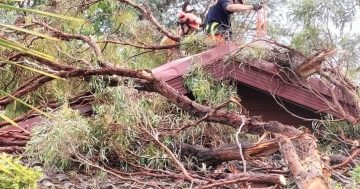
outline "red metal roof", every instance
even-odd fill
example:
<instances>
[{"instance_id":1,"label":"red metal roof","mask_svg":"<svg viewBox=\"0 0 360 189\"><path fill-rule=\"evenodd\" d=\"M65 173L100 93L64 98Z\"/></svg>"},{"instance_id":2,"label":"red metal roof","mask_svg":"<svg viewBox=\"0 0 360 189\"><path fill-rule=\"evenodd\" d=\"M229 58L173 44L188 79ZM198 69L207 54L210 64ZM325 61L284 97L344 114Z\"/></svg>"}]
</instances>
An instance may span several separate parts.
<instances>
[{"instance_id":1,"label":"red metal roof","mask_svg":"<svg viewBox=\"0 0 360 189\"><path fill-rule=\"evenodd\" d=\"M31 128L40 123L43 121L43 118L39 116L35 116L27 119L17 124L20 127L11 126L8 126L0 129L0 146L24 146L28 140L28 139L24 138L24 133L19 127L23 128L24 129L31 132ZM79 113L83 115L87 115L92 113L92 108L91 104L87 103L85 104L78 104L72 105L70 106L74 109L79 110Z\"/></svg>"},{"instance_id":2,"label":"red metal roof","mask_svg":"<svg viewBox=\"0 0 360 189\"><path fill-rule=\"evenodd\" d=\"M336 117L340 118L341 116L338 111L329 108L329 105L326 101L332 102L329 87L319 79L315 78L311 78L307 80L301 81L296 80L289 73L285 73L277 64L263 61L258 61L244 62L241 64L237 61L223 63L224 58L240 48L230 43L228 43L222 46L214 48L202 53L173 61L158 67L152 70L155 76L162 79L174 88L183 94L188 93L187 89L183 85L183 76L190 67L192 63L200 64L204 66L204 68L216 78L222 79L227 78L233 79L243 84L248 85L268 93L312 110L315 112L319 112L328 113ZM355 116L356 112L354 108L351 104L349 98L343 95L339 89L336 93L339 101L346 111ZM299 84L303 85L301 88Z\"/></svg>"},{"instance_id":3,"label":"red metal roof","mask_svg":"<svg viewBox=\"0 0 360 189\"><path fill-rule=\"evenodd\" d=\"M171 62L158 67L152 70L153 74L157 77L162 79L165 81L169 81L178 77L180 77L185 74L192 63L195 63L205 65L213 64L215 62L224 59L225 56L230 54L238 49L239 48L231 43L226 43L225 45L203 52L197 56L190 56L183 58L175 60Z\"/></svg>"}]
</instances>

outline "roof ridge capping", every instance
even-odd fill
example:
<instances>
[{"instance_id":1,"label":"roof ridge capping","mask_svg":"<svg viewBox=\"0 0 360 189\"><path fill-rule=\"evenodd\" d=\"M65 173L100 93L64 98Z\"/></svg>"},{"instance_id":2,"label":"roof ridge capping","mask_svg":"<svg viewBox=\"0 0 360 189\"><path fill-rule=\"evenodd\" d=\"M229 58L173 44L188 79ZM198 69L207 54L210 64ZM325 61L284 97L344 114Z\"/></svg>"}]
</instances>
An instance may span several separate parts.
<instances>
[{"instance_id":1,"label":"roof ridge capping","mask_svg":"<svg viewBox=\"0 0 360 189\"><path fill-rule=\"evenodd\" d=\"M196 63L204 66L207 65L211 64L224 58L224 56L228 55L234 52L240 48L240 47L236 45L231 42L225 42L224 44L197 54L171 61L153 69L152 68L152 73L153 73L155 77L162 79L165 81L168 81L181 76L184 75L194 62L196 61Z\"/></svg>"}]
</instances>

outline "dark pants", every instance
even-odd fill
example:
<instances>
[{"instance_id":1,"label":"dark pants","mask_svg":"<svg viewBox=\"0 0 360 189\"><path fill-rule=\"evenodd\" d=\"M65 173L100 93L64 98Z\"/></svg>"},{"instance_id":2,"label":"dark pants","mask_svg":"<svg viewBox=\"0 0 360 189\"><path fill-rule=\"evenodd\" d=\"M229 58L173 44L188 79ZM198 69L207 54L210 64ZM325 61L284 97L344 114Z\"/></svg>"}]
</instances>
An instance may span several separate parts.
<instances>
[{"instance_id":1,"label":"dark pants","mask_svg":"<svg viewBox=\"0 0 360 189\"><path fill-rule=\"evenodd\" d=\"M225 40L231 40L232 33L230 29L230 28L227 27L216 22L210 22L206 24L205 28L205 32L213 36L217 35L221 35Z\"/></svg>"}]
</instances>

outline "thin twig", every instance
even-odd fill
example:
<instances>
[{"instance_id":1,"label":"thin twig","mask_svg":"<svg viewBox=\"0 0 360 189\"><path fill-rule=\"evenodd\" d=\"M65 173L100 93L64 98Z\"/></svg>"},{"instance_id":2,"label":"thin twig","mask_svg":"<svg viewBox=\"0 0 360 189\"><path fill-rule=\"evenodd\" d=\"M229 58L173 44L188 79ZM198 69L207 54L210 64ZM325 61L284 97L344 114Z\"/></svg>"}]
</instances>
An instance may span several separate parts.
<instances>
[{"instance_id":1,"label":"thin twig","mask_svg":"<svg viewBox=\"0 0 360 189\"><path fill-rule=\"evenodd\" d=\"M180 171L182 171L183 174L188 181L193 182L196 180L190 176L190 175L185 168L182 163L178 160L177 159L170 149L161 142L159 140L158 133L152 134L148 131L145 128L145 132L147 132L155 141L160 147L164 149L166 153L170 156L173 161L177 166Z\"/></svg>"},{"instance_id":2,"label":"thin twig","mask_svg":"<svg viewBox=\"0 0 360 189\"><path fill-rule=\"evenodd\" d=\"M162 188L157 185L145 182L143 182L133 178L127 178L120 175L114 172L104 168L94 163L87 160L81 155L77 153L75 155L78 159L79 160L75 159L72 160L81 163L85 163L90 166L94 167L112 175L113 175L123 180L126 180L134 182L142 185L154 187L160 189Z\"/></svg>"},{"instance_id":3,"label":"thin twig","mask_svg":"<svg viewBox=\"0 0 360 189\"><path fill-rule=\"evenodd\" d=\"M190 124L188 124L175 131L175 133L177 133L190 127L192 127L196 126L205 120L210 116L216 112L217 111L224 107L229 103L231 102L231 100L227 100L229 101L224 102L216 107L210 112L206 114L206 115L199 119L195 122Z\"/></svg>"},{"instance_id":4,"label":"thin twig","mask_svg":"<svg viewBox=\"0 0 360 189\"><path fill-rule=\"evenodd\" d=\"M166 28L160 24L152 13L144 7L133 2L129 0L117 0L120 2L125 3L133 7L142 13L144 17L148 19L155 27L159 32L165 35L171 39L175 41L180 41L180 38L174 35Z\"/></svg>"},{"instance_id":5,"label":"thin twig","mask_svg":"<svg viewBox=\"0 0 360 189\"><path fill-rule=\"evenodd\" d=\"M336 169L341 168L345 166L355 159L356 159L356 157L360 155L360 148L358 148L358 149L352 152L352 153L346 160L339 164L332 166L331 167L332 169Z\"/></svg>"},{"instance_id":6,"label":"thin twig","mask_svg":"<svg viewBox=\"0 0 360 189\"><path fill-rule=\"evenodd\" d=\"M134 47L143 49L160 50L167 49L178 48L180 45L180 43L178 43L171 45L157 45L159 46L153 45L139 45L127 42L116 40L105 40L101 41L97 41L97 43L108 43L121 45Z\"/></svg>"},{"instance_id":7,"label":"thin twig","mask_svg":"<svg viewBox=\"0 0 360 189\"><path fill-rule=\"evenodd\" d=\"M242 147L242 146L239 139L239 135L241 132L242 128L245 124L245 120L243 115L242 117L241 115L242 123L236 133L236 142L238 146L240 155L242 160L243 166L243 171L245 174L246 170L246 161L243 154Z\"/></svg>"}]
</instances>

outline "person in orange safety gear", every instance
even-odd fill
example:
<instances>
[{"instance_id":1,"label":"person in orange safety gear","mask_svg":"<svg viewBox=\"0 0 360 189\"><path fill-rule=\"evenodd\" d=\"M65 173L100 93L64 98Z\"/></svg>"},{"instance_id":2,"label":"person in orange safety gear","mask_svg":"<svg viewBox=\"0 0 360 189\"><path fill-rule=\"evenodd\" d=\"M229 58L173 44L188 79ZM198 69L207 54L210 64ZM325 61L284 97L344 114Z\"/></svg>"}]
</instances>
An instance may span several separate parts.
<instances>
[{"instance_id":1,"label":"person in orange safety gear","mask_svg":"<svg viewBox=\"0 0 360 189\"><path fill-rule=\"evenodd\" d=\"M202 22L201 18L192 13L195 10L189 10L189 3L185 2L183 6L181 11L177 14L178 20L178 27L176 31L176 35L179 37L183 37L184 36L189 35L200 29ZM171 39L166 36L164 36L159 44L164 45L171 45L176 44L176 41L175 41Z\"/></svg>"}]
</instances>

